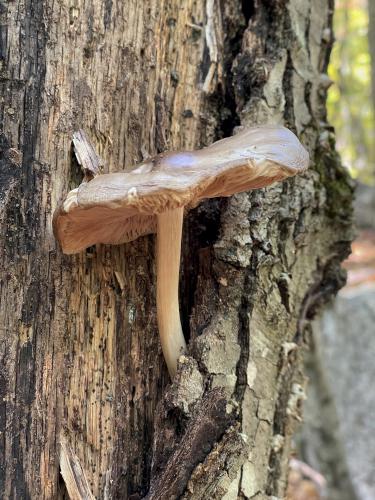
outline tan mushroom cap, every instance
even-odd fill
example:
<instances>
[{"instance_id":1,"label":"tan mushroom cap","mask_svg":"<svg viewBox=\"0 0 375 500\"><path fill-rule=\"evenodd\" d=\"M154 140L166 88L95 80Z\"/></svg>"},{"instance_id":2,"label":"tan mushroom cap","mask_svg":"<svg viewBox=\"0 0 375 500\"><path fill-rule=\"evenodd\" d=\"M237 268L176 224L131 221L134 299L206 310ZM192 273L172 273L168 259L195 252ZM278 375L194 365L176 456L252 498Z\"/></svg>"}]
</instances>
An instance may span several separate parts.
<instances>
[{"instance_id":1,"label":"tan mushroom cap","mask_svg":"<svg viewBox=\"0 0 375 500\"><path fill-rule=\"evenodd\" d=\"M307 152L293 133L284 127L276 126L259 126L246 129L232 137L218 141L210 146L194 152L178 152L162 154L142 164L133 171L99 175L89 182L83 184L69 193L65 201L55 213L53 223L55 236L59 241L64 252L68 254L79 252L96 243L111 244L118 244L133 240L142 235L156 232L156 215L165 211L185 206L192 207L207 198L229 196L236 193L267 186L275 182L300 173L308 167L309 157Z\"/></svg>"}]
</instances>

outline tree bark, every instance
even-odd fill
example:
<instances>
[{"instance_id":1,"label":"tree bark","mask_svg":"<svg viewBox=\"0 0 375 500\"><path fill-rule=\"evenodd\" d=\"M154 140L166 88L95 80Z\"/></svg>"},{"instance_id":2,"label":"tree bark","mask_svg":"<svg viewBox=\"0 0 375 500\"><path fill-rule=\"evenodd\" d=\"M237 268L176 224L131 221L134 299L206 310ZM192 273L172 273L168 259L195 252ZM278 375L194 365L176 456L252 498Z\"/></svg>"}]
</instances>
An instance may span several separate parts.
<instances>
[{"instance_id":1,"label":"tree bark","mask_svg":"<svg viewBox=\"0 0 375 500\"><path fill-rule=\"evenodd\" d=\"M333 0L280 0L252 2L201 0L178 2L105 0L71 1L24 0L0 2L0 116L1 129L0 214L1 255L0 322L0 489L6 499L62 499L65 487L58 471L61 442L86 475L82 483L97 498L246 498L283 497L293 431L300 418L305 383L301 360L310 319L319 305L326 303L344 281L339 262L349 253L352 188L334 150L334 135L325 118L326 72L332 41ZM73 131L84 129L104 161L106 171L127 170L144 157L169 149L198 147L231 134L236 126L267 122L284 123L298 134L312 155L311 169L303 176L263 190L204 203L185 218L180 289L182 322L190 347L171 386L159 344L156 321L154 240L152 236L119 247L97 246L77 256L63 256L51 232L52 214L61 198L81 181L82 175L70 152Z\"/></svg>"}]
</instances>

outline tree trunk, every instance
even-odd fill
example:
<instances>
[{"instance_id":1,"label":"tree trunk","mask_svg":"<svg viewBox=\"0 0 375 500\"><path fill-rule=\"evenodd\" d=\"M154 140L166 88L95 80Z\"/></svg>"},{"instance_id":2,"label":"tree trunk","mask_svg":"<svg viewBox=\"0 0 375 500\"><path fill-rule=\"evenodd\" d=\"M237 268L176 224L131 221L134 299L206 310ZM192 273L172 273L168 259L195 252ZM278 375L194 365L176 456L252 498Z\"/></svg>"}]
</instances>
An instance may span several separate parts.
<instances>
[{"instance_id":1,"label":"tree trunk","mask_svg":"<svg viewBox=\"0 0 375 500\"><path fill-rule=\"evenodd\" d=\"M308 325L317 306L327 301L344 281L339 265L349 250L352 189L334 151L334 135L325 118L326 72L332 40L332 0L242 1L187 0L183 2L103 0L13 1L0 2L1 169L0 194L1 268L0 487L5 499L48 499L64 497L64 484L59 474L61 450L63 464L77 462L86 478L83 482L96 498L149 499L267 498L284 496L292 433L300 417L305 385L300 362ZM129 169L145 156L169 149L199 147L232 133L235 126L268 122L284 123L295 131L312 154L311 168L305 175L262 190L204 203L185 218L180 290L182 318L189 349L174 383L170 385L156 330L154 237L144 237L130 244L115 247L97 246L77 256L63 256L53 237L50 220L59 200L82 180L71 154L72 131L83 128L103 158L106 171Z\"/></svg>"}]
</instances>

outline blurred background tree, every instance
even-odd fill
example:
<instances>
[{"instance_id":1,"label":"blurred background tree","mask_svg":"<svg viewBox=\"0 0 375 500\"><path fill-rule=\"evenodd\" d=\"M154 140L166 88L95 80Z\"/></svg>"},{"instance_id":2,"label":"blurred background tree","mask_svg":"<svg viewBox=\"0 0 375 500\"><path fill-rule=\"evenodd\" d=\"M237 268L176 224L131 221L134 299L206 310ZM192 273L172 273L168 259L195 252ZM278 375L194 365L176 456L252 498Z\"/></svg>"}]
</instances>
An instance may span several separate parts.
<instances>
[{"instance_id":1,"label":"blurred background tree","mask_svg":"<svg viewBox=\"0 0 375 500\"><path fill-rule=\"evenodd\" d=\"M337 147L342 156L344 164L348 166L353 176L363 182L370 184L375 184L374 111L375 107L375 3L364 0L337 0L335 16L335 31L336 41L332 54L329 75L334 82L329 93L328 105L329 119L335 127L337 134Z\"/></svg>"},{"instance_id":2,"label":"blurred background tree","mask_svg":"<svg viewBox=\"0 0 375 500\"><path fill-rule=\"evenodd\" d=\"M370 1L368 6L369 16L369 24L368 30L369 36L368 36L371 61L371 88L372 96L373 110L375 110L375 1Z\"/></svg>"}]
</instances>

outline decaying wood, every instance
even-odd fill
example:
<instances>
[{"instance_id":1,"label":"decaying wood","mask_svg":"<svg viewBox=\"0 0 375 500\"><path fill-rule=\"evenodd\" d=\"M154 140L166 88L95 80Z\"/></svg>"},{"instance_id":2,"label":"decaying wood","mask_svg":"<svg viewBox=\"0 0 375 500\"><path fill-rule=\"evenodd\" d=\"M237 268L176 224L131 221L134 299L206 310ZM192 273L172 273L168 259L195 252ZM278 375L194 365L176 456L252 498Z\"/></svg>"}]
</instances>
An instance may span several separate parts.
<instances>
[{"instance_id":1,"label":"decaying wood","mask_svg":"<svg viewBox=\"0 0 375 500\"><path fill-rule=\"evenodd\" d=\"M95 151L95 149L88 139L83 129L73 133L73 140L74 152L78 162L84 174L86 182L100 174L101 170L104 166L102 159L99 157Z\"/></svg>"},{"instance_id":2,"label":"decaying wood","mask_svg":"<svg viewBox=\"0 0 375 500\"><path fill-rule=\"evenodd\" d=\"M239 426L238 424L229 428L221 439L206 457L203 463L199 464L192 473L186 488L186 492L182 498L185 500L193 498L197 500L203 500L209 498L213 500L220 499L229 494L227 498L236 497L237 490L234 495L227 491L236 479L242 467L246 460L247 452L247 437L239 432Z\"/></svg>"},{"instance_id":3,"label":"decaying wood","mask_svg":"<svg viewBox=\"0 0 375 500\"><path fill-rule=\"evenodd\" d=\"M0 128L0 241L0 433L0 488L5 498L59 498L59 437L62 432L85 473L94 498L134 499L161 492L160 477L172 478L171 470L181 479L178 491L187 498L205 496L201 470L207 470L207 494L213 498L264 500L284 495L292 433L300 417L305 383L300 367L309 321L317 308L328 300L344 281L339 265L349 250L352 188L334 150L334 135L326 120L324 80L332 41L332 0L258 1L254 2L189 0L184 2L84 0L52 2L29 0L22 2L0 2ZM204 203L189 213L184 228L182 253L181 316L185 335L190 339L189 352L174 383L167 388L169 378L161 354L156 325L154 243L152 235L119 247L96 246L77 256L63 256L52 234L52 214L60 200L83 180L71 158L72 131L83 128L104 161L104 172L126 170L146 156L169 150L196 149L232 133L235 126L269 122L285 124L297 133L311 154L312 164L307 174L270 188ZM187 429L197 429L196 413L216 387L234 412L235 419L222 426L220 434L212 434L205 449L199 448L201 465L194 462L193 448L185 449L181 469L174 464ZM212 64L205 26L214 29L217 54L214 70ZM226 477L215 469L225 460Z\"/></svg>"},{"instance_id":4,"label":"decaying wood","mask_svg":"<svg viewBox=\"0 0 375 500\"><path fill-rule=\"evenodd\" d=\"M159 500L167 498L178 498L185 490L189 479L194 469L205 457L233 420L233 409L229 407L226 399L220 389L216 388L205 394L188 423L181 438L173 443L174 449L165 464L153 462L154 479L151 483L150 490L145 499L150 500ZM155 456L160 459L162 455L156 451ZM156 419L159 424L161 419ZM165 411L162 405L161 411ZM165 442L162 447L165 448Z\"/></svg>"},{"instance_id":5,"label":"decaying wood","mask_svg":"<svg viewBox=\"0 0 375 500\"><path fill-rule=\"evenodd\" d=\"M60 442L60 471L65 483L70 500L94 500L95 497L92 494L89 487L87 479L78 459L63 437Z\"/></svg>"}]
</instances>

